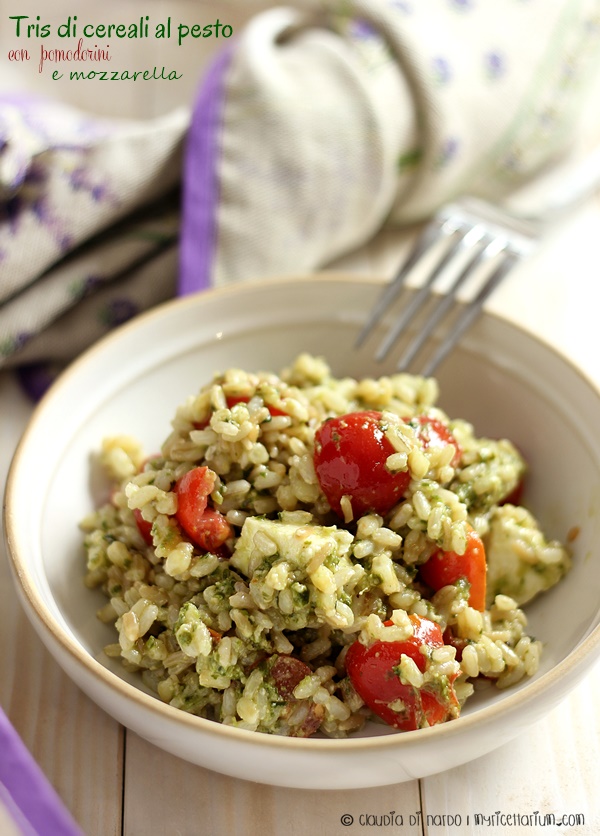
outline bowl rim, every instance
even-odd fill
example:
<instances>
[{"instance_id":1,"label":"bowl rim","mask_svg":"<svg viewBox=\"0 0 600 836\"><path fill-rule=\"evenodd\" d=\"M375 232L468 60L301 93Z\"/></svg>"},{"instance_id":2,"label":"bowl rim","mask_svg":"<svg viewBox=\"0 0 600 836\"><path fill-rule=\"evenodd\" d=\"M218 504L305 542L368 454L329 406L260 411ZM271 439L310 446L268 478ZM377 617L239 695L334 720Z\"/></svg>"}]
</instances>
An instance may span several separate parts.
<instances>
[{"instance_id":1,"label":"bowl rim","mask_svg":"<svg viewBox=\"0 0 600 836\"><path fill-rule=\"evenodd\" d=\"M569 673L580 670L587 659L600 650L600 624L593 628L563 660L516 692L506 694L502 700L451 721L415 731L362 737L332 738L296 738L260 733L222 724L173 707L123 679L87 652L65 632L46 608L24 558L25 548L20 548L18 516L13 510L15 486L30 437L43 419L48 405L61 396L63 388L85 368L90 359L152 320L158 320L168 312L196 304L200 298L207 301L299 282L313 284L326 281L384 286L385 280L378 276L337 271L323 271L313 274L266 278L202 291L164 302L141 314L100 339L68 365L35 407L13 455L7 478L4 501L4 533L12 574L26 612L44 643L51 640L101 686L103 691L116 691L120 697L138 704L139 708L165 720L219 739L249 743L269 749L298 749L306 752L380 750L412 748L417 741L447 740L475 726L482 727L491 723L500 715L509 716L518 708L538 700L539 696ZM506 315L486 310L486 316L509 325L556 355L600 398L600 386L564 352L549 341Z\"/></svg>"}]
</instances>

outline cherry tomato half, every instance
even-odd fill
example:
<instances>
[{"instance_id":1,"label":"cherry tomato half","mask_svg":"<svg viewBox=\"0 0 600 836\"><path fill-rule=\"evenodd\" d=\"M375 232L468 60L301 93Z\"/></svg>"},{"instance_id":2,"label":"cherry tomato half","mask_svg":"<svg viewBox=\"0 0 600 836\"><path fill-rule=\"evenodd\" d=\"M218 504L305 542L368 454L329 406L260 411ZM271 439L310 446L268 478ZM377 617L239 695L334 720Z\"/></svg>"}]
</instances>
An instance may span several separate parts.
<instances>
[{"instance_id":1,"label":"cherry tomato half","mask_svg":"<svg viewBox=\"0 0 600 836\"><path fill-rule=\"evenodd\" d=\"M215 509L207 508L198 521L195 528L195 535L194 539L196 543L200 548L212 553L216 553L222 556L228 557L227 550L222 548L225 543L232 535L232 529L225 516Z\"/></svg>"},{"instance_id":2,"label":"cherry tomato half","mask_svg":"<svg viewBox=\"0 0 600 836\"><path fill-rule=\"evenodd\" d=\"M133 512L138 529L142 537L148 546L153 546L152 531L152 524L144 519L142 515L141 510L136 508ZM154 453L144 459L139 467L138 472L140 473L144 471L147 464L156 459L160 458L160 453Z\"/></svg>"},{"instance_id":3,"label":"cherry tomato half","mask_svg":"<svg viewBox=\"0 0 600 836\"><path fill-rule=\"evenodd\" d=\"M421 651L422 646L427 645L432 648L443 646L444 642L440 627L432 621L412 614L409 618L413 625L413 636L405 641L377 641L367 647L357 640L350 647L346 656L346 670L355 689L371 711L392 727L405 731L415 730L426 725L434 725L445 721L459 705L451 681L444 698L439 691L421 689L402 683L395 669L400 663L403 654L411 658L422 672L426 669L427 660Z\"/></svg>"},{"instance_id":4,"label":"cherry tomato half","mask_svg":"<svg viewBox=\"0 0 600 836\"><path fill-rule=\"evenodd\" d=\"M459 462L462 455L462 450L449 428L440 420L434 417L426 415L420 415L413 419L408 421L409 424L414 425L418 436L426 449L434 447L443 447L449 444L455 446L456 452L450 463L454 468Z\"/></svg>"},{"instance_id":5,"label":"cherry tomato half","mask_svg":"<svg viewBox=\"0 0 600 836\"><path fill-rule=\"evenodd\" d=\"M344 415L325 421L315 434L314 465L321 487L333 511L343 517L340 503L343 496L349 495L355 520L367 512L374 512L384 516L403 496L410 482L410 474L404 471L392 473L385 466L386 459L395 452L382 427L382 413L375 411L362 411ZM439 419L426 415L420 415L413 419L405 419L415 430L425 449L451 444L457 449L451 463L455 467L463 453L450 430Z\"/></svg>"},{"instance_id":6,"label":"cherry tomato half","mask_svg":"<svg viewBox=\"0 0 600 836\"><path fill-rule=\"evenodd\" d=\"M343 517L340 503L344 494L350 497L354 518L357 519L367 512L374 512L384 516L400 499L408 487L411 478L408 472L390 472L385 465L387 458L395 452L381 425L382 414L373 410L348 414L327 420L320 426L315 435L314 464L319 483L333 511Z\"/></svg>"},{"instance_id":7,"label":"cherry tomato half","mask_svg":"<svg viewBox=\"0 0 600 836\"><path fill-rule=\"evenodd\" d=\"M226 398L226 404L228 409L232 409L237 403L249 403L250 398L246 396L230 396ZM269 412L272 417L281 416L286 416L287 413L273 406L266 404ZM201 422L194 422L194 428L198 430L206 428L210 422L210 418Z\"/></svg>"},{"instance_id":8,"label":"cherry tomato half","mask_svg":"<svg viewBox=\"0 0 600 836\"><path fill-rule=\"evenodd\" d=\"M175 485L175 489L178 499L177 521L183 530L196 545L207 551L214 552L232 535L232 529L224 516L212 508L207 508L208 498L214 488L216 477L215 473L206 466L202 466L193 469L184 475Z\"/></svg>"},{"instance_id":9,"label":"cherry tomato half","mask_svg":"<svg viewBox=\"0 0 600 836\"><path fill-rule=\"evenodd\" d=\"M509 504L517 506L522 505L525 485L523 476L522 477L510 493L497 504L502 505Z\"/></svg>"},{"instance_id":10,"label":"cherry tomato half","mask_svg":"<svg viewBox=\"0 0 600 836\"><path fill-rule=\"evenodd\" d=\"M425 563L420 566L419 573L422 580L430 587L436 591L445 586L453 584L463 577L470 583L469 606L481 611L485 610L486 592L486 557L484 544L474 530L469 526L466 549L464 554L460 555L452 551L438 550L431 555Z\"/></svg>"},{"instance_id":11,"label":"cherry tomato half","mask_svg":"<svg viewBox=\"0 0 600 836\"><path fill-rule=\"evenodd\" d=\"M142 515L141 510L136 508L133 512L138 529L146 544L151 546L153 545L152 532L152 524L144 519Z\"/></svg>"}]
</instances>

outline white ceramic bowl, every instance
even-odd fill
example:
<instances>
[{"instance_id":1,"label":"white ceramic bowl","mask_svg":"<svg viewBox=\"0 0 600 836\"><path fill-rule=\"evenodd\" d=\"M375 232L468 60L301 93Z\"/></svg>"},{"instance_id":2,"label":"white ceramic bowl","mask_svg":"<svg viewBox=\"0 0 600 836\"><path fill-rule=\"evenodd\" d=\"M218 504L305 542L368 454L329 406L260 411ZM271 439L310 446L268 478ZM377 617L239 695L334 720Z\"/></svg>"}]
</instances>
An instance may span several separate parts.
<instances>
[{"instance_id":1,"label":"white ceramic bowl","mask_svg":"<svg viewBox=\"0 0 600 836\"><path fill-rule=\"evenodd\" d=\"M470 700L460 720L403 735L372 725L360 736L345 740L282 738L225 727L166 706L142 687L140 680L103 656L102 647L113 639L111 629L96 620L95 611L104 599L83 587L84 561L78 522L93 506L97 487L90 477L90 457L104 435L124 432L138 436L150 451L165 438L175 406L211 378L214 371L232 367L278 370L304 349L326 357L337 375L372 376L391 371L391 365L373 366L368 347L356 353L352 346L358 329L381 287L378 283L352 277L322 276L313 278L243 285L171 303L135 320L89 351L67 371L38 407L15 456L8 483L5 530L18 590L29 617L46 646L72 679L113 717L156 745L194 763L241 778L291 787L341 789L395 783L449 769L486 753L519 734L565 696L587 670L600 645L600 392L554 350L507 322L485 315L440 370L441 404L452 416L471 420L480 434L510 437L524 453L531 467L526 500L549 534L562 539L577 526L573 569L561 584L527 608L531 633L545 643L540 670L534 677L505 692L490 688Z\"/></svg>"}]
</instances>

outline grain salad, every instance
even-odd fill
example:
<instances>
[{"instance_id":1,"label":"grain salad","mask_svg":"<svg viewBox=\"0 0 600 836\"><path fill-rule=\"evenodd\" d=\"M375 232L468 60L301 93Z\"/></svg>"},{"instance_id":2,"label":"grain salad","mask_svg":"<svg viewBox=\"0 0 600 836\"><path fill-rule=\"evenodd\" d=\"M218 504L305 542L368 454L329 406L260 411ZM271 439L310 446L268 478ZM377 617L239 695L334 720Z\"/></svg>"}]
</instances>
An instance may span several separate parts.
<instances>
[{"instance_id":1,"label":"grain salad","mask_svg":"<svg viewBox=\"0 0 600 836\"><path fill-rule=\"evenodd\" d=\"M99 456L111 483L105 504L82 521L87 562L86 586L101 588L108 600L97 616L115 627L115 641L103 651L140 675L161 700L187 712L242 729L292 736L345 737L373 718L403 732L457 718L465 702L482 682L505 689L537 671L542 644L529 635L523 605L558 582L571 565L567 548L545 536L532 514L518 503L526 463L511 441L478 437L469 422L447 416L437 405L438 389L435 379L399 374L373 379L335 378L325 360L304 354L279 375L230 369L217 375L178 408L160 452L146 451L130 436L105 438Z\"/></svg>"}]
</instances>

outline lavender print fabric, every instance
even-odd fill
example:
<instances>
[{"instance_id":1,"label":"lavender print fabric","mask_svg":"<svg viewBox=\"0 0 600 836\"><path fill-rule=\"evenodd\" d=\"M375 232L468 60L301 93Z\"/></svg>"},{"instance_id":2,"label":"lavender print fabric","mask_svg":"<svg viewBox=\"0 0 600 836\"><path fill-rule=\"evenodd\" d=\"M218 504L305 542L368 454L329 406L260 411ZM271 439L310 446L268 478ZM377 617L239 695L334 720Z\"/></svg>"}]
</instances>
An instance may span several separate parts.
<instances>
[{"instance_id":1,"label":"lavender print fabric","mask_svg":"<svg viewBox=\"0 0 600 836\"><path fill-rule=\"evenodd\" d=\"M113 326L173 295L176 285L180 174L183 141L189 120L185 110L148 123L115 123L85 115L62 105L33 98L0 97L0 364L21 366L40 361L67 361ZM161 266L160 278L156 279L157 265Z\"/></svg>"}]
</instances>

